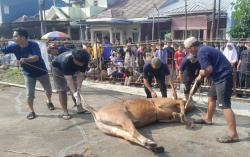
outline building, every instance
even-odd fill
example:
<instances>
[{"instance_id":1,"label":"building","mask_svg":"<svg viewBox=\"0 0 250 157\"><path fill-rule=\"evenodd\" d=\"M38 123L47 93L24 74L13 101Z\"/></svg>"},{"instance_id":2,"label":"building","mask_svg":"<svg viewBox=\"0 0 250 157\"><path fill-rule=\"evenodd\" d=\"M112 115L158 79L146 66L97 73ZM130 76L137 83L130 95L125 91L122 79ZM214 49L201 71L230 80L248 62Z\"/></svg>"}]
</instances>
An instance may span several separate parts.
<instances>
[{"instance_id":1,"label":"building","mask_svg":"<svg viewBox=\"0 0 250 157\"><path fill-rule=\"evenodd\" d=\"M226 35L227 15L227 11L232 5L233 0L221 0L220 7L220 19L218 15L218 11L219 1L217 0L216 6L217 10L216 9L215 24L216 28L219 20L218 29L218 35L212 37L211 34L212 16L214 4L214 0L187 0L187 36L195 36L201 40L218 39L225 39ZM167 5L160 9L160 17L171 17L172 20L171 27L172 40L183 40L185 37L186 24L185 11L185 0L169 0Z\"/></svg>"},{"instance_id":2,"label":"building","mask_svg":"<svg viewBox=\"0 0 250 157\"><path fill-rule=\"evenodd\" d=\"M62 31L71 35L71 38L76 40L79 39L88 39L87 30L87 26L84 22L80 22L80 21L84 21L88 18L94 16L107 8L109 4L112 4L117 1L113 0L110 1L106 0L70 0L69 2L70 6L60 7L54 7L54 6L49 9L45 11L45 18L47 23L58 21L65 22L67 21L68 23L67 27L63 27L55 25L49 28L47 28L47 31L51 31L56 30Z\"/></svg>"},{"instance_id":3,"label":"building","mask_svg":"<svg viewBox=\"0 0 250 157\"><path fill-rule=\"evenodd\" d=\"M39 2L40 0L0 0L0 37L11 38L12 36L12 32L13 28L18 27L24 27L28 29L30 34L35 34L31 36L34 36L39 37L40 35L40 25L39 20L40 22L39 13ZM42 4L43 9L48 9L55 4L60 7L62 7L68 5L65 1L61 0L41 0ZM38 32L35 31L38 30Z\"/></svg>"},{"instance_id":4,"label":"building","mask_svg":"<svg viewBox=\"0 0 250 157\"><path fill-rule=\"evenodd\" d=\"M134 42L147 41L151 40L158 39L160 35L165 33L171 30L170 26L170 22L168 18L158 18L157 20L149 17L156 11L156 9L160 8L166 4L167 0L121 0L123 1L118 1L112 5L108 6L108 8L98 14L97 15L87 19L86 22L89 27L89 29L91 36L91 41L95 41L97 38L102 39L106 36L109 37L111 42L115 42L126 43L126 41L131 40ZM159 30L158 27L158 22L159 24Z\"/></svg>"}]
</instances>

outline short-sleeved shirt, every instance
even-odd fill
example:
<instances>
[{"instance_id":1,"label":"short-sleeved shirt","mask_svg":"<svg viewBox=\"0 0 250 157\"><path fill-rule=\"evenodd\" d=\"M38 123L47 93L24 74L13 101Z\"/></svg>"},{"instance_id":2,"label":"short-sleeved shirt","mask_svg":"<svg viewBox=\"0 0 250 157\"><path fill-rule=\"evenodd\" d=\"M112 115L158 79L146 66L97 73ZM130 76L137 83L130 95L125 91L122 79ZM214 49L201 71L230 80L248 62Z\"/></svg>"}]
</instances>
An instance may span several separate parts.
<instances>
[{"instance_id":1,"label":"short-sleeved shirt","mask_svg":"<svg viewBox=\"0 0 250 157\"><path fill-rule=\"evenodd\" d=\"M160 59L161 59L161 60L163 64L167 64L168 56L168 52L166 48L165 47L162 51L158 50L156 52L156 57Z\"/></svg>"},{"instance_id":2,"label":"short-sleeved shirt","mask_svg":"<svg viewBox=\"0 0 250 157\"><path fill-rule=\"evenodd\" d=\"M43 59L42 60L41 52L39 46L36 42L32 41L28 41L28 46L23 48L16 44L12 44L4 48L2 48L1 47L0 52L6 53L4 54L12 53L16 56L17 60L20 60L22 58L28 58L32 56L36 55L40 58L39 59L38 61L26 64L25 63L21 65L22 69L24 75L35 78L43 75L48 73L46 66ZM31 65L28 65L29 64Z\"/></svg>"},{"instance_id":3,"label":"short-sleeved shirt","mask_svg":"<svg viewBox=\"0 0 250 157\"><path fill-rule=\"evenodd\" d=\"M151 63L151 62L147 63L146 63L143 68L143 78L146 79L152 79L154 77L158 79L165 80L165 76L169 75L170 73L170 72L167 65L162 63L161 64L160 68L156 69L153 69Z\"/></svg>"},{"instance_id":4,"label":"short-sleeved shirt","mask_svg":"<svg viewBox=\"0 0 250 157\"><path fill-rule=\"evenodd\" d=\"M201 68L199 63L198 61L194 63L191 62L187 57L187 55L183 60L180 66L180 69L179 70L183 73L184 77L184 82L188 82L194 80L199 73L200 68Z\"/></svg>"},{"instance_id":5,"label":"short-sleeved shirt","mask_svg":"<svg viewBox=\"0 0 250 157\"><path fill-rule=\"evenodd\" d=\"M181 64L185 56L185 53L184 52L176 51L174 57L174 59L176 63L176 68L179 70L180 67L179 67Z\"/></svg>"},{"instance_id":6,"label":"short-sleeved shirt","mask_svg":"<svg viewBox=\"0 0 250 157\"><path fill-rule=\"evenodd\" d=\"M213 71L211 75L211 76L213 80L214 84L218 84L225 81L226 79L232 75L232 68L230 63L223 54L218 50L210 46L200 46L198 52L198 60L201 66L201 69L205 69L209 66L211 65L213 67Z\"/></svg>"},{"instance_id":7,"label":"short-sleeved shirt","mask_svg":"<svg viewBox=\"0 0 250 157\"><path fill-rule=\"evenodd\" d=\"M110 60L111 53L112 51L112 47L108 47L113 45L109 42L105 42L105 44L104 42L102 46L104 46L102 56L104 60Z\"/></svg>"},{"instance_id":8,"label":"short-sleeved shirt","mask_svg":"<svg viewBox=\"0 0 250 157\"><path fill-rule=\"evenodd\" d=\"M79 71L81 72L85 72L88 68L88 63L85 64L87 65L82 66L76 65L73 60L72 52L70 51L66 51L68 52L65 52L61 54L56 57L55 58L52 63L52 66L57 68L62 71L64 75L73 75L77 72Z\"/></svg>"}]
</instances>

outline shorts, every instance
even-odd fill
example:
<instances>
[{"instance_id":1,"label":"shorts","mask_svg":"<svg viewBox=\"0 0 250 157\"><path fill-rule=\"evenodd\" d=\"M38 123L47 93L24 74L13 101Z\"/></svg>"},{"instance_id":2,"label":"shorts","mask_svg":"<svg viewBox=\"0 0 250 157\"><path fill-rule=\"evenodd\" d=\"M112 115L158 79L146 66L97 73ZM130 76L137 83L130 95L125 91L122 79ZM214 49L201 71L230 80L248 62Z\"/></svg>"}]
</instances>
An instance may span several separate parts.
<instances>
[{"instance_id":1,"label":"shorts","mask_svg":"<svg viewBox=\"0 0 250 157\"><path fill-rule=\"evenodd\" d=\"M67 86L67 82L65 78L64 79L64 75L63 72L59 69L55 67L52 66L52 70L54 83L55 90L58 92L65 92L69 91L69 88Z\"/></svg>"},{"instance_id":2,"label":"shorts","mask_svg":"<svg viewBox=\"0 0 250 157\"><path fill-rule=\"evenodd\" d=\"M214 98L216 101L217 99L217 103L219 107L219 108L223 109L227 109L231 108L231 99L233 84L232 76L229 77L221 83L217 84L212 83L212 85L208 93L208 96Z\"/></svg>"},{"instance_id":3,"label":"shorts","mask_svg":"<svg viewBox=\"0 0 250 157\"><path fill-rule=\"evenodd\" d=\"M49 76L48 74L45 74L41 76L35 78L24 75L25 82L26 88L26 93L28 102L29 101L33 101L35 97L35 91L36 81L38 80L40 82L46 93L46 95L52 95L52 89L50 81Z\"/></svg>"}]
</instances>

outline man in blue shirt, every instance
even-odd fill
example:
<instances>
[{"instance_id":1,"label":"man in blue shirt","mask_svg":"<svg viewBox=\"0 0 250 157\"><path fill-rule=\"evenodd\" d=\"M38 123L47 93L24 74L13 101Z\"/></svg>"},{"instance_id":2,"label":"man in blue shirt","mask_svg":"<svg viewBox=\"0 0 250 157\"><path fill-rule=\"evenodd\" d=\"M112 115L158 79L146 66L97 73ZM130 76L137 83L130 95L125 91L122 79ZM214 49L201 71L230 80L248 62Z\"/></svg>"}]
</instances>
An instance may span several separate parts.
<instances>
[{"instance_id":1,"label":"man in blue shirt","mask_svg":"<svg viewBox=\"0 0 250 157\"><path fill-rule=\"evenodd\" d=\"M163 41L160 45L160 49L156 51L156 56L155 57L159 58L163 64L167 65L168 57L168 53L167 48L164 48L164 44Z\"/></svg>"},{"instance_id":2,"label":"man in blue shirt","mask_svg":"<svg viewBox=\"0 0 250 157\"><path fill-rule=\"evenodd\" d=\"M104 61L109 61L110 59L111 54L112 50L112 46L111 48L112 44L110 42L108 37L106 35L104 38L104 41L102 45L104 47L103 50L102 56Z\"/></svg>"},{"instance_id":3,"label":"man in blue shirt","mask_svg":"<svg viewBox=\"0 0 250 157\"><path fill-rule=\"evenodd\" d=\"M185 48L189 50L191 54L196 55L201 66L201 69L197 78L195 79L200 82L202 78L209 76L211 77L213 81L212 85L208 94L208 110L206 115L202 119L196 120L196 123L205 124L212 124L212 119L216 105L216 100L219 107L223 109L225 120L226 118L228 129L228 135L224 137L217 138L216 140L221 143L227 143L238 142L239 139L236 128L236 122L235 118L234 113L231 108L231 97L233 84L232 79L232 69L231 65L224 55L221 52L210 46L202 46L199 42L195 37L190 37L184 41Z\"/></svg>"},{"instance_id":4,"label":"man in blue shirt","mask_svg":"<svg viewBox=\"0 0 250 157\"><path fill-rule=\"evenodd\" d=\"M35 89L36 81L38 80L41 84L45 90L47 98L47 105L50 110L54 110L54 106L51 101L52 91L51 85L49 80L48 71L42 58L39 46L36 42L30 41L28 39L28 33L26 30L22 29L18 29L14 31L13 36L15 42L16 43L1 49L0 48L0 52L3 52L4 54L13 53L16 57L19 64L21 65L25 80L26 87L27 93L27 103L31 111L27 116L28 119L34 119L36 116L35 111L34 113L33 103L35 96Z\"/></svg>"},{"instance_id":5,"label":"man in blue shirt","mask_svg":"<svg viewBox=\"0 0 250 157\"><path fill-rule=\"evenodd\" d=\"M151 62L145 64L143 68L143 75L144 87L147 97L148 98L157 97L157 95L155 91L153 89L151 83L152 85L153 78L155 78L160 87L160 92L161 90L162 97L167 97L167 83L169 78L167 77L170 73L168 67L168 66L163 64L160 59L155 57L155 58L152 59ZM174 98L178 98L177 97L176 91L173 85L172 80L170 80L170 84L172 88Z\"/></svg>"}]
</instances>

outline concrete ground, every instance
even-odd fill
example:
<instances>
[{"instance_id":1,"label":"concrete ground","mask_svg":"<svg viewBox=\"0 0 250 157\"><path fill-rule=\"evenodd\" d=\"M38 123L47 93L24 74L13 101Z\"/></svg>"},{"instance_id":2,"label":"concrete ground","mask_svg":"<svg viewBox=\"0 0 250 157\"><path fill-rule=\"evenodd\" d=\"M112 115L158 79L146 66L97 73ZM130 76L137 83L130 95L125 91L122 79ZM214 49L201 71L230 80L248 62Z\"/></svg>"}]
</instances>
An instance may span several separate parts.
<instances>
[{"instance_id":1,"label":"concrete ground","mask_svg":"<svg viewBox=\"0 0 250 157\"><path fill-rule=\"evenodd\" d=\"M35 107L38 117L33 120L27 120L26 117L28 110L25 101L25 89L5 86L0 86L0 157L31 157L35 156L52 157L63 157L68 154L83 154L84 156L95 157L151 157L155 156L162 157L223 157L248 156L250 152L250 117L236 116L237 124L237 128L242 142L231 144L221 144L216 142L215 138L225 135L227 130L224 119L221 113L217 112L214 118L214 125L208 126L197 125L195 129L191 130L180 124L173 123L169 124L164 123L160 124L155 124L138 130L145 136L154 140L160 145L165 146L165 153L161 154L155 154L145 149L130 143L122 139L106 135L96 128L92 116L88 114L81 115L77 115L72 108L73 104L69 99L69 105L70 111L73 115L72 119L68 121L58 118L58 114L62 112L56 95L53 95L53 101L56 107L55 111L48 111L45 102L46 98L43 92L36 92ZM89 104L95 107L101 106L108 102L119 99L138 98L139 96L96 88L85 87L83 90L83 95ZM197 110L189 115L195 118L201 115L201 111Z\"/></svg>"}]
</instances>

